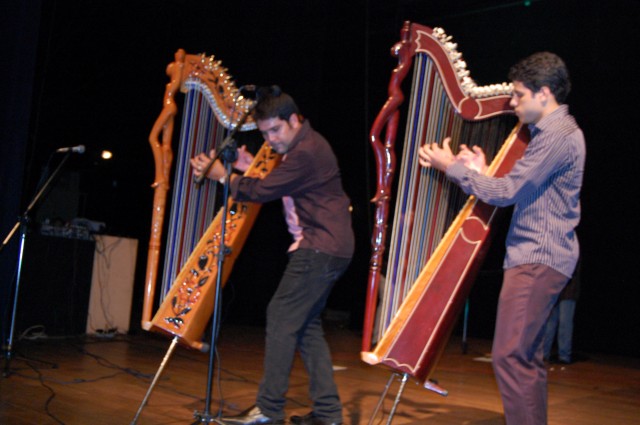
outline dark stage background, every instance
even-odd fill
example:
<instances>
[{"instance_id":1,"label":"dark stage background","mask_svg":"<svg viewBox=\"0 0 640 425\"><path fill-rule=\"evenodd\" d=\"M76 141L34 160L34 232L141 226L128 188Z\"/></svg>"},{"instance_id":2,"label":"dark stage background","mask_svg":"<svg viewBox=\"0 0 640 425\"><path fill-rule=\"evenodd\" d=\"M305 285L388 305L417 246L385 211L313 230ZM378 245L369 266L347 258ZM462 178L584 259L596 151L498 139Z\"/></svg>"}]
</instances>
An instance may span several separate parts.
<instances>
[{"instance_id":1,"label":"dark stage background","mask_svg":"<svg viewBox=\"0 0 640 425\"><path fill-rule=\"evenodd\" d=\"M578 230L583 250L582 293L577 305L575 349L640 356L640 318L637 307L638 229L634 226L638 211L637 181L637 138L633 118L637 111L638 85L633 66L638 44L639 2L630 0L598 1L420 1L416 0L340 1L194 1L180 0L120 2L91 0L4 1L0 18L3 48L0 163L1 235L4 239L29 200L51 153L61 146L87 145L87 153L71 158L64 178L79 182L68 194L65 213L107 223L107 233L140 239L132 316L132 332L138 332L152 201L153 161L147 137L161 107L166 80L165 69L179 47L190 53L207 52L221 59L238 84L279 85L296 99L305 116L332 144L343 171L345 188L353 200L357 253L347 274L338 284L328 305L332 310L350 313L349 326L361 327L369 252L374 174L368 139L369 127L386 98L386 87L395 61L389 54L404 20L443 27L459 45L474 79L481 85L504 81L510 64L540 49L554 51L567 61L574 84L568 102L586 136L588 152L583 195L583 220ZM284 265L288 239L278 203L265 207L225 292L225 321L262 323L264 309ZM470 335L491 338L501 275L502 239L497 240L471 297ZM17 237L0 255L2 322L5 329L17 254ZM114 151L115 158L107 164L96 159L102 148Z\"/></svg>"}]
</instances>

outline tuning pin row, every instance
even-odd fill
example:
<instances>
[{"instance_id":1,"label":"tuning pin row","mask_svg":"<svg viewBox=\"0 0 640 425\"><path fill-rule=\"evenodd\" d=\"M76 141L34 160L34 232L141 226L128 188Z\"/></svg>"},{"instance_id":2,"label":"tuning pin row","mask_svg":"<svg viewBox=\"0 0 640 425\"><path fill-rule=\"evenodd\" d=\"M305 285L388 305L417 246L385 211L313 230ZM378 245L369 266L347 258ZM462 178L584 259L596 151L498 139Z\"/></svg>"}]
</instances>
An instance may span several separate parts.
<instances>
[{"instance_id":1,"label":"tuning pin row","mask_svg":"<svg viewBox=\"0 0 640 425\"><path fill-rule=\"evenodd\" d=\"M442 28L438 27L433 29L432 34L436 37L443 47L451 61L463 91L469 95L476 86L476 83L470 78L470 73L467 69L467 65L463 58L462 52L457 52L458 44L451 41L452 37L447 35Z\"/></svg>"},{"instance_id":2,"label":"tuning pin row","mask_svg":"<svg viewBox=\"0 0 640 425\"><path fill-rule=\"evenodd\" d=\"M492 96L503 95L511 95L513 88L513 84L504 82L500 84L495 84L472 88L472 96L479 98Z\"/></svg>"},{"instance_id":3,"label":"tuning pin row","mask_svg":"<svg viewBox=\"0 0 640 425\"><path fill-rule=\"evenodd\" d=\"M470 71L467 70L467 64L462 58L462 53L457 51L458 44L452 42L452 37L447 35L442 28L436 27L432 33L440 42L451 60L459 80L461 87L466 94L478 98L501 95L511 95L514 86L510 83L495 84L484 86L478 86L470 76Z\"/></svg>"}]
</instances>

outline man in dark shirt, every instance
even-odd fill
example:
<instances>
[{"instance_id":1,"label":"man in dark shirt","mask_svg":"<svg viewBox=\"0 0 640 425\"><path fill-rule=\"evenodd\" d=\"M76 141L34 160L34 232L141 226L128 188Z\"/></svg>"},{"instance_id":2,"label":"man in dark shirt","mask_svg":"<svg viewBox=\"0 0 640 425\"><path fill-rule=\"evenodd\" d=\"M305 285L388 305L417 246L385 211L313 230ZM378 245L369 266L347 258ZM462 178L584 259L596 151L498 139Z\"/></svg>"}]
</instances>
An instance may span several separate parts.
<instances>
[{"instance_id":1,"label":"man in dark shirt","mask_svg":"<svg viewBox=\"0 0 640 425\"><path fill-rule=\"evenodd\" d=\"M292 98L273 86L267 93L262 93L252 115L265 139L277 153L284 154L282 163L263 179L231 175L230 188L233 198L238 201L265 202L281 198L284 204L286 221L294 242L289 249L289 262L277 290L268 306L264 368L264 373L257 396L256 404L237 416L221 418L224 423L230 425L265 424L284 424L285 396L296 349L299 351L310 377L310 396L313 401L313 411L304 416L292 416L293 424L314 425L338 425L342 423L342 407L333 378L333 370L329 349L322 332L321 315L332 287L348 266L354 249L354 239L351 225L350 202L342 187L337 161L327 141L318 133L314 131L307 120L302 119ZM225 178L224 166L216 160L206 177L220 181ZM200 175L203 167L210 159L203 154L191 160L195 175ZM245 151L240 151L239 165L251 162Z\"/></svg>"},{"instance_id":2,"label":"man in dark shirt","mask_svg":"<svg viewBox=\"0 0 640 425\"><path fill-rule=\"evenodd\" d=\"M508 174L500 178L487 176L484 155L480 149L463 147L458 155L454 156L446 139L442 148L434 144L424 144L419 153L421 165L436 168L446 173L447 178L459 185L466 192L489 204L499 206L515 205L507 239L503 284L500 296L492 353L494 370L503 401L507 425L543 425L547 423L547 392L546 371L543 361L543 344L544 326L555 301L575 269L579 253L579 248L575 230L580 218L580 195L585 161L584 135L563 103L570 89L569 75L564 63L556 54L542 52L529 56L511 68L509 76L513 83L513 95L510 103L521 122L529 126L531 140L522 157Z\"/></svg>"}]
</instances>

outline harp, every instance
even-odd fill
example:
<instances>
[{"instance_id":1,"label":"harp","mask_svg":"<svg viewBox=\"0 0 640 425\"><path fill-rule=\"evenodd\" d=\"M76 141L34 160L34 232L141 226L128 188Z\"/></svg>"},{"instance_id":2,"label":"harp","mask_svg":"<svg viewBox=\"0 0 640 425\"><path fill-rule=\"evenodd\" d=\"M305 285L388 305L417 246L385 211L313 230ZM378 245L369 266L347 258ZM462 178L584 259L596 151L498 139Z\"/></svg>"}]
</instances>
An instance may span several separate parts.
<instances>
[{"instance_id":1,"label":"harp","mask_svg":"<svg viewBox=\"0 0 640 425\"><path fill-rule=\"evenodd\" d=\"M421 145L451 136L454 153L460 144L481 145L491 163L488 174L498 176L505 174L524 151L529 134L519 125L509 106L512 85L504 83L480 87L472 79L456 46L441 28L431 28L408 22L401 29L401 41L392 48L392 54L399 59L388 86L389 97L373 124L369 137L376 157L377 187L373 201L376 205L366 303L361 357L366 363L383 365L404 376L413 378L425 386L442 394L447 393L428 379L440 356L488 247L493 224L501 213L498 209L467 196L439 171L420 167L418 163L418 150ZM393 191L396 167L395 143L400 119L400 107L404 100L401 85L412 67L413 76L396 193ZM387 228L391 226L391 237L387 242ZM372 337L379 335L375 347ZM389 216L393 208L393 221Z\"/></svg>"},{"instance_id":2,"label":"harp","mask_svg":"<svg viewBox=\"0 0 640 425\"><path fill-rule=\"evenodd\" d=\"M175 61L168 65L167 72L170 81L166 86L162 110L155 122L149 137L156 168L151 233L149 246L142 320L142 328L174 337L131 423L136 423L152 392L178 343L188 347L206 351L212 348L201 342L201 338L216 306L219 286L224 286L259 211L261 205L245 202L236 202L230 197L225 201L229 208L215 212L216 184L208 185L208 189L195 187L190 170L189 159L200 153L216 147L222 141L225 130L249 131L257 128L249 115L253 102L242 97L227 71L213 56L188 55L181 49L175 53ZM173 160L172 141L174 123L178 110L175 96L178 90L185 92L183 119L173 187L169 228L166 250L161 303L155 315L151 318L156 286L167 197ZM263 179L280 162L280 157L265 142L244 175ZM205 413L195 415L203 420L210 415L212 369L214 350L210 351L209 381ZM224 268L220 271L221 259L224 258Z\"/></svg>"},{"instance_id":3,"label":"harp","mask_svg":"<svg viewBox=\"0 0 640 425\"><path fill-rule=\"evenodd\" d=\"M223 140L225 131L232 129L250 109L252 101L243 97L225 68L212 56L186 54L181 48L175 54L175 60L166 67L169 81L166 86L162 110L154 124L149 137L155 163L154 196L142 318L142 328L177 336L184 345L199 349L203 348L199 340L211 315L213 292L208 290L217 272L213 258L218 253L213 245L219 236L224 222L227 226L225 240L234 249L225 261L224 279L226 279L259 210L258 204L230 202L231 210L226 220L215 210L216 184L204 183L200 188L194 185L188 159L215 146ZM265 143L246 174L262 178L276 165L279 158ZM152 320L152 311L156 293L168 194L171 187L171 193L169 221L164 252L160 307ZM184 98L178 150L174 156L172 145L175 118L178 112L176 95L179 90L185 94ZM255 129L255 124L249 116L238 130L247 131Z\"/></svg>"}]
</instances>

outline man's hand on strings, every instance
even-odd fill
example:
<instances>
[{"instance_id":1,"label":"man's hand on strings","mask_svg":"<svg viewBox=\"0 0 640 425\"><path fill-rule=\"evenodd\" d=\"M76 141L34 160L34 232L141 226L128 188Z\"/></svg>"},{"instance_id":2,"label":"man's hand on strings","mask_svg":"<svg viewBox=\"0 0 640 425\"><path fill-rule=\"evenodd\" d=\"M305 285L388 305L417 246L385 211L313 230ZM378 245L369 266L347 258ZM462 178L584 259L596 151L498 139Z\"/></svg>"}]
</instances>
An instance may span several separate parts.
<instances>
[{"instance_id":1,"label":"man's hand on strings","mask_svg":"<svg viewBox=\"0 0 640 425\"><path fill-rule=\"evenodd\" d=\"M215 156L215 150L210 150L208 157L205 153L201 153L190 160L193 170L193 175L199 178ZM238 155L237 161L233 163L233 167L241 172L245 172L249 167L253 161L253 155L247 151L244 145L237 149ZM224 167L220 160L216 160L209 170L206 177L213 180L220 180L225 174Z\"/></svg>"},{"instance_id":2,"label":"man's hand on strings","mask_svg":"<svg viewBox=\"0 0 640 425\"><path fill-rule=\"evenodd\" d=\"M189 160L193 169L193 175L199 178L215 156L215 151L211 150L208 156L205 153L201 153L195 157ZM224 166L222 164L219 160L215 160L214 164L210 168L206 176L208 178L214 180L220 180L225 174Z\"/></svg>"},{"instance_id":3,"label":"man's hand on strings","mask_svg":"<svg viewBox=\"0 0 640 425\"><path fill-rule=\"evenodd\" d=\"M457 155L454 156L450 146L450 137L443 139L442 147L439 147L436 143L426 144L419 149L419 164L425 167L432 167L444 172L448 166L455 162L462 162L466 167L476 171L481 174L485 174L488 168L486 161L485 154L479 146L473 146L470 150L467 145L462 144Z\"/></svg>"},{"instance_id":4,"label":"man's hand on strings","mask_svg":"<svg viewBox=\"0 0 640 425\"><path fill-rule=\"evenodd\" d=\"M418 154L419 154L419 164L425 167L432 167L444 172L449 165L456 161L456 158L451 151L450 144L451 139L448 137L443 140L442 148L435 143L427 143L420 147Z\"/></svg>"},{"instance_id":5,"label":"man's hand on strings","mask_svg":"<svg viewBox=\"0 0 640 425\"><path fill-rule=\"evenodd\" d=\"M481 174L486 174L488 167L486 163L486 158L484 153L479 146L473 146L470 150L466 145L462 144L459 152L456 156L456 160L464 161L462 162L466 167L476 171Z\"/></svg>"}]
</instances>

